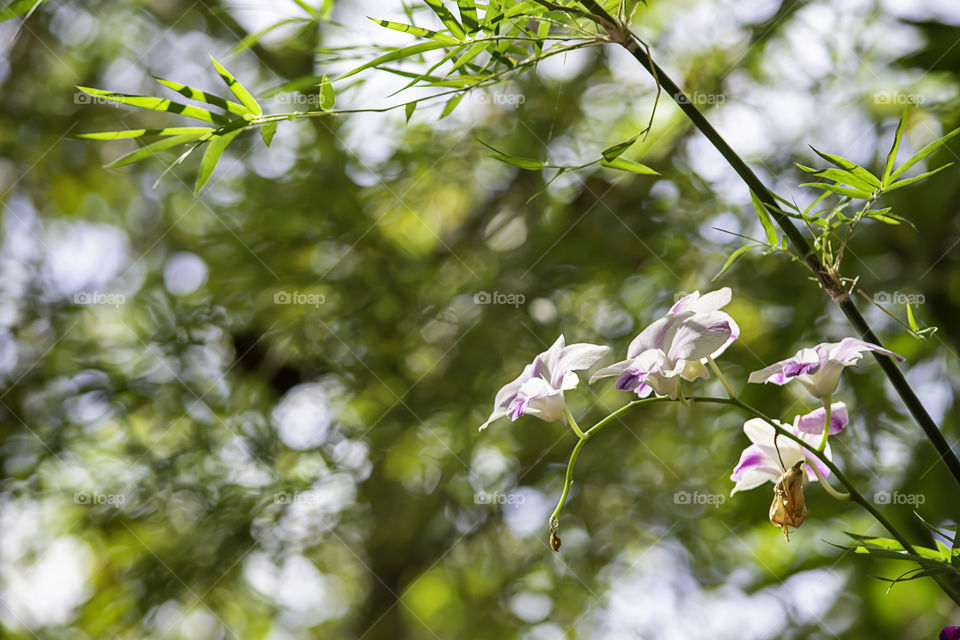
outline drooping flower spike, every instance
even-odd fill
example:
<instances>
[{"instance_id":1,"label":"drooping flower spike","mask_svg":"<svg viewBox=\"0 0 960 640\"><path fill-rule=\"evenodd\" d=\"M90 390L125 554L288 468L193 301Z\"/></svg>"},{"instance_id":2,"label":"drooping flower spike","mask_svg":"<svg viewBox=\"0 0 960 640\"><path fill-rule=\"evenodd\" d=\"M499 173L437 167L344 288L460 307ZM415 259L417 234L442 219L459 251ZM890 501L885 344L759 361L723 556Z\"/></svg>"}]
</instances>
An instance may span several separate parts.
<instances>
[{"instance_id":1,"label":"drooping flower spike","mask_svg":"<svg viewBox=\"0 0 960 640\"><path fill-rule=\"evenodd\" d=\"M578 387L579 377L573 372L590 368L612 351L609 347L585 343L579 343L566 346L562 334L548 350L538 355L531 364L526 365L521 375L500 389L496 396L494 409L487 421L480 426L481 431L493 421L508 416L513 421L524 415L530 415L548 422L562 422L566 425L564 391Z\"/></svg>"},{"instance_id":2,"label":"drooping flower spike","mask_svg":"<svg viewBox=\"0 0 960 640\"><path fill-rule=\"evenodd\" d=\"M709 377L705 363L708 358L718 357L739 335L740 330L733 318L719 310L731 301L731 289L725 288L702 295L697 291L679 300L668 313L644 329L629 345L627 359L596 372L589 382L605 377L618 376L616 387L622 390L634 390L640 398L648 396L651 392L676 399L678 394L678 385L681 378L689 381Z\"/></svg>"},{"instance_id":3,"label":"drooping flower spike","mask_svg":"<svg viewBox=\"0 0 960 640\"><path fill-rule=\"evenodd\" d=\"M854 338L848 337L836 343L821 343L812 348L801 349L793 357L778 362L750 374L748 383L772 383L781 386L794 379L801 383L811 395L819 399L828 399L836 390L843 367L854 365L862 358L863 351L872 351L893 357L901 362L905 359L893 352L877 345Z\"/></svg>"}]
</instances>

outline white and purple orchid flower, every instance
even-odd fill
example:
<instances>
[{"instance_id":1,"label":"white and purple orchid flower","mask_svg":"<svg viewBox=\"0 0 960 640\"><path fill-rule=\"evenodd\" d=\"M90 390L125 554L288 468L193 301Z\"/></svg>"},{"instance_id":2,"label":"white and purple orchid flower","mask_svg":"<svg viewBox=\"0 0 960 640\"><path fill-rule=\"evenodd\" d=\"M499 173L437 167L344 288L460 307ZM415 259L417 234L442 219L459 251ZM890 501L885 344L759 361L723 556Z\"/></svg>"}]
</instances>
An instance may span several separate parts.
<instances>
[{"instance_id":1,"label":"white and purple orchid flower","mask_svg":"<svg viewBox=\"0 0 960 640\"><path fill-rule=\"evenodd\" d=\"M743 452L730 478L736 483L731 493L752 489L768 481L775 484L786 470L801 461L806 461L805 469L807 481L817 480L816 474L810 466L814 464L825 478L831 471L809 451L787 437L775 438L776 430L762 419L754 418L745 422L743 430L752 443ZM796 417L793 425L778 424L815 448L824 429L825 411L821 408L808 414ZM848 422L847 410L843 403L832 404L830 433L839 432ZM827 458L832 460L831 450L828 443L822 451Z\"/></svg>"},{"instance_id":2,"label":"white and purple orchid flower","mask_svg":"<svg viewBox=\"0 0 960 640\"><path fill-rule=\"evenodd\" d=\"M629 345L627 359L596 372L589 382L605 377L618 376L616 387L622 390L634 390L640 398L648 396L651 392L676 399L678 394L678 385L681 378L689 381L708 377L706 359L718 357L739 335L739 328L733 318L720 310L731 301L731 289L725 288L702 295L698 291L684 297L675 304L668 313L644 329Z\"/></svg>"},{"instance_id":3,"label":"white and purple orchid flower","mask_svg":"<svg viewBox=\"0 0 960 640\"><path fill-rule=\"evenodd\" d=\"M748 383L773 383L777 385L783 385L795 379L801 383L811 395L822 400L829 399L836 390L843 367L854 365L861 359L863 352L872 351L896 358L901 362L905 359L891 351L874 344L854 338L848 337L836 343L822 343L810 348L801 349L793 357L778 362L750 374Z\"/></svg>"},{"instance_id":4,"label":"white and purple orchid flower","mask_svg":"<svg viewBox=\"0 0 960 640\"><path fill-rule=\"evenodd\" d=\"M487 421L480 426L481 431L492 422L503 417L509 417L513 421L524 415L530 415L548 422L560 422L566 424L564 392L578 386L579 378L575 371L589 369L610 352L610 347L584 343L566 345L562 334L548 350L538 355L531 364L527 364L520 376L500 389L496 396L494 409Z\"/></svg>"}]
</instances>

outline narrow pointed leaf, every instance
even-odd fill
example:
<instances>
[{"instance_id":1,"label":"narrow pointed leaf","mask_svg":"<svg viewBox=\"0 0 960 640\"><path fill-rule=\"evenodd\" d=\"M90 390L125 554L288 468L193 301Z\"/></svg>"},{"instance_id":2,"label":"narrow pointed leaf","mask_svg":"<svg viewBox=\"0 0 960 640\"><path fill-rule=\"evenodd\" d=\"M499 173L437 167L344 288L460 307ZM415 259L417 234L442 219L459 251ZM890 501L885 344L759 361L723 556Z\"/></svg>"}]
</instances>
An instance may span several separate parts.
<instances>
[{"instance_id":1,"label":"narrow pointed leaf","mask_svg":"<svg viewBox=\"0 0 960 640\"><path fill-rule=\"evenodd\" d=\"M0 22L9 20L20 16L26 14L32 13L45 0L15 0L2 9L0 9Z\"/></svg>"},{"instance_id":2,"label":"narrow pointed leaf","mask_svg":"<svg viewBox=\"0 0 960 640\"><path fill-rule=\"evenodd\" d=\"M927 178L953 165L952 162L935 169L924 173L914 177L898 181L888 186L886 190L890 191L914 184Z\"/></svg>"},{"instance_id":3,"label":"narrow pointed leaf","mask_svg":"<svg viewBox=\"0 0 960 640\"><path fill-rule=\"evenodd\" d=\"M99 140L131 139L146 136L172 136L190 134L195 134L202 135L206 133L214 131L214 129L207 127L172 127L161 129L133 129L129 130L100 132L78 134L71 137L80 139Z\"/></svg>"},{"instance_id":4,"label":"narrow pointed leaf","mask_svg":"<svg viewBox=\"0 0 960 640\"><path fill-rule=\"evenodd\" d=\"M636 174L653 175L661 175L657 171L643 164L619 157L609 161L601 159L600 164L605 167L626 171Z\"/></svg>"},{"instance_id":5,"label":"narrow pointed leaf","mask_svg":"<svg viewBox=\"0 0 960 640\"><path fill-rule=\"evenodd\" d=\"M157 111L171 113L215 124L225 124L230 121L223 115L213 113L198 107L178 103L162 98L112 92L88 87L78 86L80 90L92 96L109 100L135 107Z\"/></svg>"},{"instance_id":6,"label":"narrow pointed leaf","mask_svg":"<svg viewBox=\"0 0 960 640\"><path fill-rule=\"evenodd\" d=\"M262 38L272 31L288 24L304 23L311 22L307 18L294 17L281 20L257 32L247 35L230 51L230 55L234 55L256 45Z\"/></svg>"},{"instance_id":7,"label":"narrow pointed leaf","mask_svg":"<svg viewBox=\"0 0 960 640\"><path fill-rule=\"evenodd\" d=\"M250 112L242 105L232 101L227 100L218 95L206 92L177 82L158 77L154 77L158 82L171 89L190 99L204 102L211 105L225 110L236 115L244 115Z\"/></svg>"},{"instance_id":8,"label":"narrow pointed leaf","mask_svg":"<svg viewBox=\"0 0 960 640\"><path fill-rule=\"evenodd\" d=\"M544 167L544 163L540 161L532 159L513 156L505 154L497 153L495 154L488 154L488 156L496 159L502 162L527 170L539 170Z\"/></svg>"},{"instance_id":9,"label":"narrow pointed leaf","mask_svg":"<svg viewBox=\"0 0 960 640\"><path fill-rule=\"evenodd\" d=\"M439 42L424 42L394 50L386 54L380 56L348 72L340 77L341 80L354 75L367 69L400 59L414 56L426 52L450 46L448 44Z\"/></svg>"},{"instance_id":10,"label":"narrow pointed leaf","mask_svg":"<svg viewBox=\"0 0 960 640\"><path fill-rule=\"evenodd\" d=\"M184 134L182 135L165 138L143 146L114 160L106 165L106 168L113 168L127 165L145 158L153 157L157 152L171 148L189 142L198 141L203 138L203 135L191 134Z\"/></svg>"},{"instance_id":11,"label":"narrow pointed leaf","mask_svg":"<svg viewBox=\"0 0 960 640\"><path fill-rule=\"evenodd\" d=\"M211 56L211 60L221 78L232 92L246 109L249 114L262 115L262 109L249 91L228 71L214 59Z\"/></svg>"},{"instance_id":12,"label":"narrow pointed leaf","mask_svg":"<svg viewBox=\"0 0 960 640\"><path fill-rule=\"evenodd\" d=\"M463 98L465 94L461 93L454 96L448 100L441 114L439 119L443 119L452 114Z\"/></svg>"},{"instance_id":13,"label":"narrow pointed leaf","mask_svg":"<svg viewBox=\"0 0 960 640\"><path fill-rule=\"evenodd\" d=\"M726 271L744 254L751 249L752 249L757 245L745 245L732 252L725 262L720 271L713 277L711 281L715 281Z\"/></svg>"},{"instance_id":14,"label":"narrow pointed leaf","mask_svg":"<svg viewBox=\"0 0 960 640\"><path fill-rule=\"evenodd\" d=\"M632 146L639 136L641 134L637 134L629 139L611 146L603 150L601 154L605 160L609 162L614 160Z\"/></svg>"},{"instance_id":15,"label":"narrow pointed leaf","mask_svg":"<svg viewBox=\"0 0 960 640\"><path fill-rule=\"evenodd\" d=\"M465 30L468 34L472 34L478 30L479 26L476 7L474 0L458 0L458 5L462 24Z\"/></svg>"},{"instance_id":16,"label":"narrow pointed leaf","mask_svg":"<svg viewBox=\"0 0 960 640\"><path fill-rule=\"evenodd\" d=\"M899 149L909 113L909 105L907 105L898 123L895 133L895 137L890 150L886 158L881 180L882 184L886 185L890 179L896 157Z\"/></svg>"},{"instance_id":17,"label":"narrow pointed leaf","mask_svg":"<svg viewBox=\"0 0 960 640\"><path fill-rule=\"evenodd\" d=\"M766 207L752 190L750 193L752 202L765 233L768 244L775 247L778 243L778 236L769 213Z\"/></svg>"},{"instance_id":18,"label":"narrow pointed leaf","mask_svg":"<svg viewBox=\"0 0 960 640\"><path fill-rule=\"evenodd\" d=\"M959 133L960 133L960 128L957 128L940 138L930 143L924 147L894 171L890 178L891 180L895 180L902 175L913 166L934 152Z\"/></svg>"},{"instance_id":19,"label":"narrow pointed leaf","mask_svg":"<svg viewBox=\"0 0 960 640\"><path fill-rule=\"evenodd\" d=\"M239 129L216 137L209 141L203 155L199 172L196 180L195 193L199 193L200 191L210 178L222 154L227 146L243 129Z\"/></svg>"},{"instance_id":20,"label":"narrow pointed leaf","mask_svg":"<svg viewBox=\"0 0 960 640\"><path fill-rule=\"evenodd\" d=\"M831 154L824 153L812 147L811 148L817 155L843 170L852 174L857 178L870 185L875 189L880 187L880 180L866 169L845 158Z\"/></svg>"},{"instance_id":21,"label":"narrow pointed leaf","mask_svg":"<svg viewBox=\"0 0 960 640\"><path fill-rule=\"evenodd\" d=\"M278 121L272 121L260 126L260 132L261 136L267 147L269 147L276 132L278 127Z\"/></svg>"},{"instance_id":22,"label":"narrow pointed leaf","mask_svg":"<svg viewBox=\"0 0 960 640\"><path fill-rule=\"evenodd\" d=\"M453 36L459 40L464 40L466 35L463 28L452 13L446 7L441 0L423 0L437 15L441 21L450 31Z\"/></svg>"},{"instance_id":23,"label":"narrow pointed leaf","mask_svg":"<svg viewBox=\"0 0 960 640\"><path fill-rule=\"evenodd\" d=\"M805 172L834 181L838 183L848 185L854 188L869 192L873 192L877 187L861 179L851 172L834 168L820 169L812 168L795 162L797 167Z\"/></svg>"},{"instance_id":24,"label":"narrow pointed leaf","mask_svg":"<svg viewBox=\"0 0 960 640\"><path fill-rule=\"evenodd\" d=\"M822 189L841 195L847 196L852 198L869 199L871 195L871 192L859 189L843 187L835 184L819 183L802 183L798 186L807 186Z\"/></svg>"},{"instance_id":25,"label":"narrow pointed leaf","mask_svg":"<svg viewBox=\"0 0 960 640\"><path fill-rule=\"evenodd\" d=\"M325 111L332 109L335 101L335 94L331 82L327 76L323 76L320 85L320 108Z\"/></svg>"},{"instance_id":26,"label":"narrow pointed leaf","mask_svg":"<svg viewBox=\"0 0 960 640\"><path fill-rule=\"evenodd\" d=\"M455 63L450 70L451 74L466 64L482 52L487 49L490 43L486 42L477 42L469 49Z\"/></svg>"},{"instance_id":27,"label":"narrow pointed leaf","mask_svg":"<svg viewBox=\"0 0 960 640\"><path fill-rule=\"evenodd\" d=\"M405 105L405 118L408 124L416 109L418 102L410 102Z\"/></svg>"},{"instance_id":28,"label":"narrow pointed leaf","mask_svg":"<svg viewBox=\"0 0 960 640\"><path fill-rule=\"evenodd\" d=\"M915 318L915 316L910 303L906 303L906 309L908 324L911 330L915 332L919 330L919 326Z\"/></svg>"},{"instance_id":29,"label":"narrow pointed leaf","mask_svg":"<svg viewBox=\"0 0 960 640\"><path fill-rule=\"evenodd\" d=\"M409 33L416 36L426 38L450 45L457 45L460 41L453 37L439 32L411 25L385 20L369 18L383 27L394 30Z\"/></svg>"}]
</instances>

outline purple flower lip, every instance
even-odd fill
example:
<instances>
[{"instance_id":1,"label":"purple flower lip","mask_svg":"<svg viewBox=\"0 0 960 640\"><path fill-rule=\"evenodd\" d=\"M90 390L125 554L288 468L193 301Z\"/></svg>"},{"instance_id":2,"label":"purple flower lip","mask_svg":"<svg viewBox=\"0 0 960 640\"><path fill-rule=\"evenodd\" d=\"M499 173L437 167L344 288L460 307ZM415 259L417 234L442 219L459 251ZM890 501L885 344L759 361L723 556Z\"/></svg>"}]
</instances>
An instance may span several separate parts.
<instances>
[{"instance_id":1,"label":"purple flower lip","mask_svg":"<svg viewBox=\"0 0 960 640\"><path fill-rule=\"evenodd\" d=\"M629 391L634 389L638 386L648 377L649 373L635 370L626 370L623 375L618 380L616 384L616 389Z\"/></svg>"},{"instance_id":2,"label":"purple flower lip","mask_svg":"<svg viewBox=\"0 0 960 640\"><path fill-rule=\"evenodd\" d=\"M789 378L809 373L811 374L816 372L820 368L821 364L820 362L807 363L801 363L793 361L785 363L783 370L784 377Z\"/></svg>"}]
</instances>

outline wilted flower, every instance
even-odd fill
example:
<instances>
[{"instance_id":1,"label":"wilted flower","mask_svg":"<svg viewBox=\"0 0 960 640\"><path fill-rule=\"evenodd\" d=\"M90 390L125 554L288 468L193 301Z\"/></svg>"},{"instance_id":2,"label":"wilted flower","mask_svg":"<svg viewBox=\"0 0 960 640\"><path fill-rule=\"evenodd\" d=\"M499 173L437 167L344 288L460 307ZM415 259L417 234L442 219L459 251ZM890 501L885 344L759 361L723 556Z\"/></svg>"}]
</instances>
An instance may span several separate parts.
<instances>
[{"instance_id":1,"label":"wilted flower","mask_svg":"<svg viewBox=\"0 0 960 640\"><path fill-rule=\"evenodd\" d=\"M816 475L809 465L815 465L824 477L829 476L830 470L809 451L788 437L776 437L776 430L762 419L754 418L744 422L743 430L752 443L742 453L740 459L733 472L731 478L736 484L731 493L752 489L766 482L777 483L783 474L799 462L807 462L806 473L806 480L816 480ZM816 433L808 433L797 426L806 422L808 415L796 418L795 425L776 423L815 448L820 438ZM832 459L829 443L823 452L828 459ZM821 412L819 434L823 429L823 416Z\"/></svg>"},{"instance_id":2,"label":"wilted flower","mask_svg":"<svg viewBox=\"0 0 960 640\"><path fill-rule=\"evenodd\" d=\"M856 364L861 359L863 351L872 351L896 358L902 362L903 358L893 352L874 344L854 338L848 337L837 343L821 343L812 348L801 349L791 358L783 360L750 374L748 382L753 383L773 383L781 386L793 379L797 380L807 389L810 394L819 399L827 399L832 395L838 386L840 375L844 367Z\"/></svg>"},{"instance_id":3,"label":"wilted flower","mask_svg":"<svg viewBox=\"0 0 960 640\"><path fill-rule=\"evenodd\" d=\"M805 520L808 514L803 493L804 474L801 468L804 462L800 461L782 474L775 484L774 493L774 498L769 511L769 519L775 526L780 526L787 541L789 541L789 527L799 528Z\"/></svg>"},{"instance_id":4,"label":"wilted flower","mask_svg":"<svg viewBox=\"0 0 960 640\"><path fill-rule=\"evenodd\" d=\"M622 390L635 390L640 397L646 397L652 391L661 396L677 397L679 379L691 381L709 376L705 365L706 359L719 356L739 335L739 327L731 316L719 310L731 300L731 289L724 288L701 296L697 291L679 300L667 314L644 329L629 345L627 359L598 371L590 380L619 375L616 386Z\"/></svg>"},{"instance_id":5,"label":"wilted flower","mask_svg":"<svg viewBox=\"0 0 960 640\"><path fill-rule=\"evenodd\" d=\"M583 343L565 346L562 334L549 349L536 357L532 363L527 365L520 376L500 389L496 395L495 408L488 419L479 428L484 429L494 420L508 416L513 422L523 415L531 415L545 421L566 423L563 391L575 388L580 381L575 371L589 369L610 352L610 347Z\"/></svg>"}]
</instances>

